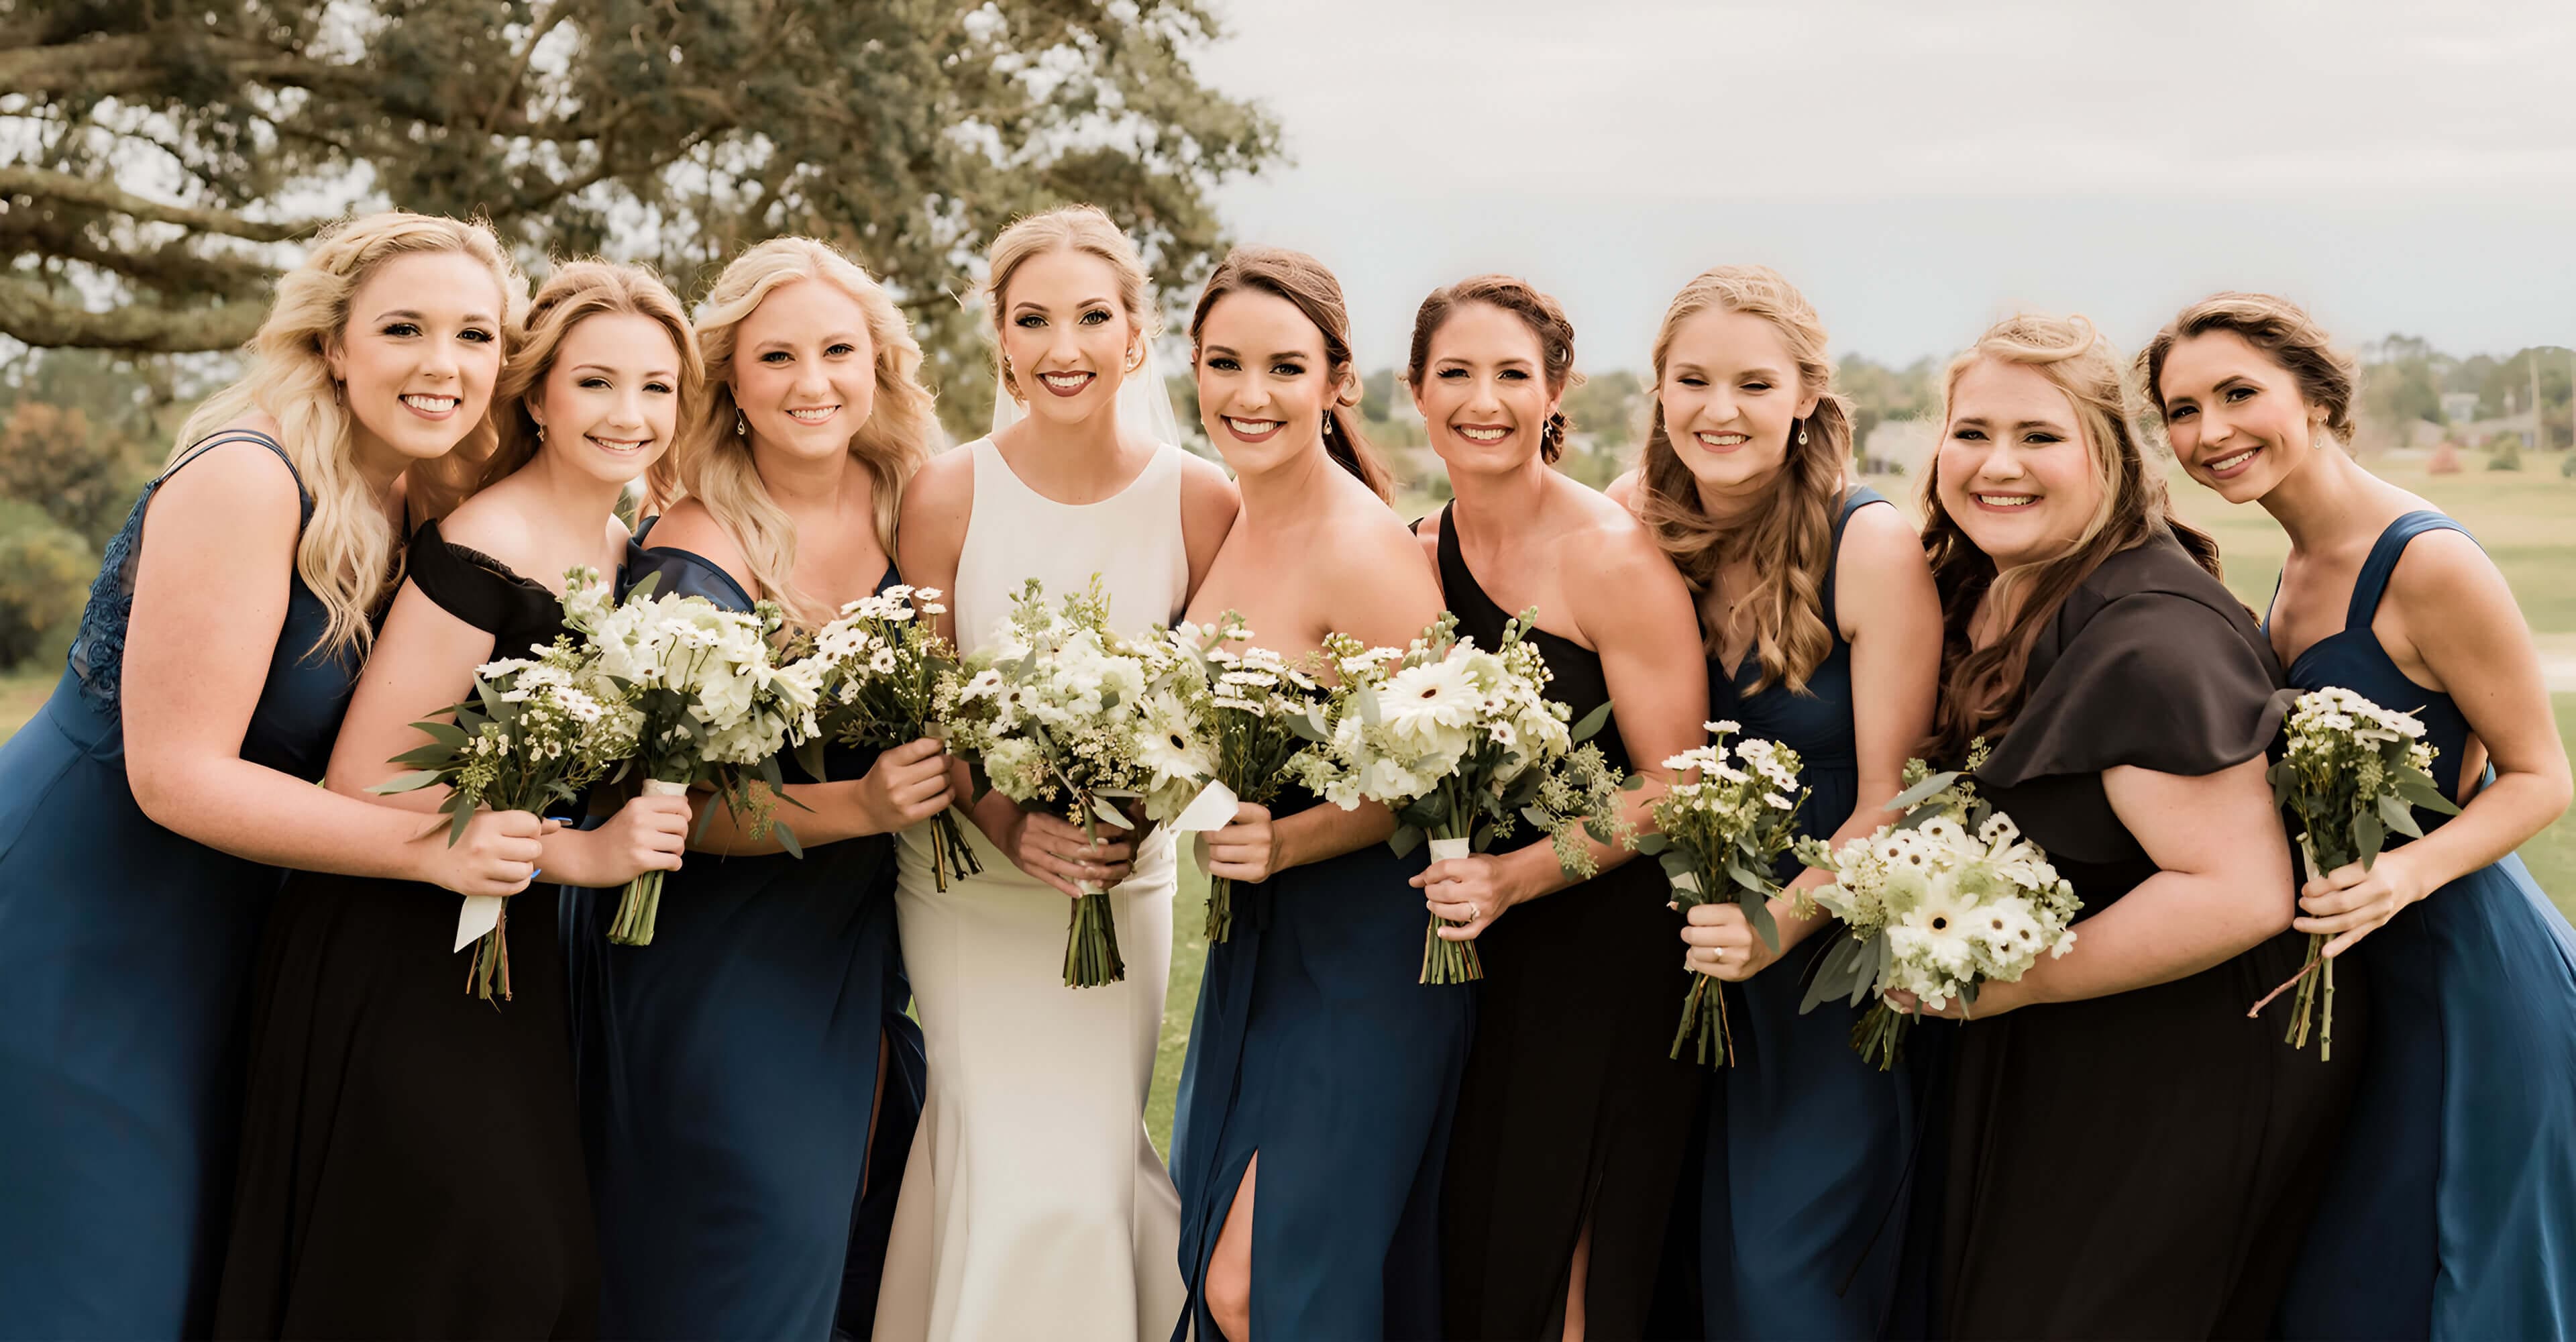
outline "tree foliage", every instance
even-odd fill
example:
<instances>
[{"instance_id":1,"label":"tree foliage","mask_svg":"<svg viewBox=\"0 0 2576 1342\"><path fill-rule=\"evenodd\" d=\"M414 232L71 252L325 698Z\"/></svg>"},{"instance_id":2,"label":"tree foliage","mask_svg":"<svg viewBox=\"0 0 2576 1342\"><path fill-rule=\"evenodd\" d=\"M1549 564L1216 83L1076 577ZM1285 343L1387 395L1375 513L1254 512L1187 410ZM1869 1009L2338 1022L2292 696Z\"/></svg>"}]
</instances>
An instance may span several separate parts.
<instances>
[{"instance_id":1,"label":"tree foliage","mask_svg":"<svg viewBox=\"0 0 2576 1342\"><path fill-rule=\"evenodd\" d=\"M898 292L931 354L935 381L977 403L950 407L953 422L981 417L985 388L973 316L960 307L986 239L1012 216L1072 200L1097 202L1131 230L1169 294L1196 283L1223 242L1210 189L1278 157L1278 131L1265 113L1202 86L1187 59L1218 27L1202 0L868 0L253 0L222 3L0 0L0 330L30 344L163 352L235 347L255 328L270 280L298 241L336 213L387 206L490 219L532 258L597 253L652 262L686 291L743 245L780 233L806 232L841 242Z\"/></svg>"}]
</instances>

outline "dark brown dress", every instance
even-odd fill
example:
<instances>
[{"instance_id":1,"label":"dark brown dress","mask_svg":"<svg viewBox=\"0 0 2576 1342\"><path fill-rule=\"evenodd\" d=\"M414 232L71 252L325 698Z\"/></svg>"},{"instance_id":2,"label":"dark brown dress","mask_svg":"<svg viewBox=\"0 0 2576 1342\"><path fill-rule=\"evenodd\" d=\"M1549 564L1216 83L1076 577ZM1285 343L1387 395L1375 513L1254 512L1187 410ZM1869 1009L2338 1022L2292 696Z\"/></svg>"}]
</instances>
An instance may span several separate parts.
<instances>
[{"instance_id":1,"label":"dark brown dress","mask_svg":"<svg viewBox=\"0 0 2576 1342\"><path fill-rule=\"evenodd\" d=\"M558 886L540 883L512 898L508 921L513 998L486 1003L465 991L469 952L451 952L459 897L429 884L298 872L289 876L269 921L254 984L251 1059L234 1214L216 1314L216 1337L564 1338L592 1333L600 1288L570 1049L565 964L558 925ZM554 594L481 554L443 542L431 522L411 542L409 581L450 613L495 635L495 657L519 656L563 631Z\"/></svg>"},{"instance_id":2,"label":"dark brown dress","mask_svg":"<svg viewBox=\"0 0 2576 1342\"><path fill-rule=\"evenodd\" d=\"M1672 1029L1690 981L1676 950L1681 922L1658 864L1639 859L1510 911L1477 940L1487 976L1478 985L1475 1032L1458 1098L1442 1198L1443 1331L1455 1339L1560 1337L1573 1251L1587 1224L1592 1232L1585 1305L1588 1335L1609 1340L1642 1335L1701 1083L1701 1072L1668 1056ZM1475 582L1444 512L1439 544L1441 582L1461 633L1492 649L1509 618ZM1580 719L1609 699L1599 655L1558 636L1531 632L1554 677L1548 693ZM1615 768L1629 767L1614 717L1594 739Z\"/></svg>"},{"instance_id":3,"label":"dark brown dress","mask_svg":"<svg viewBox=\"0 0 2576 1342\"><path fill-rule=\"evenodd\" d=\"M2332 1063L2286 1046L2277 1011L2249 1020L2246 1009L2303 963L2305 935L2288 931L2220 965L2178 981L2086 1001L2034 1006L1956 1028L1940 1218L1940 1331L1953 1338L2098 1337L2202 1338L2263 1336L2316 1200L2352 1093L2363 1010L2356 983L2339 983L2337 1048ZM2280 667L2250 613L2167 537L2113 556L2070 597L2034 647L2029 701L1978 775L1985 794L2044 849L2081 898L2089 918L2159 871L2107 803L2101 772L2122 765L2187 776L2205 775L2264 754L2281 726Z\"/></svg>"}]
</instances>

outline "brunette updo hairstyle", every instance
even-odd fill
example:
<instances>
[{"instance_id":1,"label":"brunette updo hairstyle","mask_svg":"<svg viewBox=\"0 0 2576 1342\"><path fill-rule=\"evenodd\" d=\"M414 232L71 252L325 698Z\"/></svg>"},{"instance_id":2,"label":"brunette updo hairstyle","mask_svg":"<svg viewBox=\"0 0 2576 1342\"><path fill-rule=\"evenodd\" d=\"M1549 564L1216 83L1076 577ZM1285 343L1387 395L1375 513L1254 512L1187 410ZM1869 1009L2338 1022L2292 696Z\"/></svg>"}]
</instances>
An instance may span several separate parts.
<instances>
[{"instance_id":1,"label":"brunette updo hairstyle","mask_svg":"<svg viewBox=\"0 0 2576 1342\"><path fill-rule=\"evenodd\" d=\"M2189 306L2164 327L2138 356L2137 365L2146 393L2162 416L2165 410L2160 373L2173 348L2182 340L2216 331L2234 332L2290 373L2304 401L2325 413L2324 426L2339 444L2350 445L2354 433L2350 415L2356 384L2355 364L2350 357L2333 347L2325 331L2296 303L2274 295L2222 291Z\"/></svg>"},{"instance_id":2,"label":"brunette updo hairstyle","mask_svg":"<svg viewBox=\"0 0 2576 1342\"><path fill-rule=\"evenodd\" d=\"M1337 279L1319 260L1305 253L1283 248L1239 247L1232 249L1212 273L1194 309L1188 328L1194 347L1200 343L1203 325L1220 298L1240 290L1266 293L1287 301L1318 329L1322 340L1328 381L1336 393L1323 418L1323 442L1329 455L1382 499L1392 499L1392 476L1358 428L1359 418L1345 393L1353 376L1347 305Z\"/></svg>"},{"instance_id":3,"label":"brunette updo hairstyle","mask_svg":"<svg viewBox=\"0 0 2576 1342\"><path fill-rule=\"evenodd\" d=\"M1543 378L1551 395L1559 395L1584 380L1574 369L1574 330L1557 301L1516 277L1487 273L1435 290L1421 304L1413 327L1406 381L1418 393L1427 369L1430 342L1439 329L1463 305L1482 302L1519 318L1537 338L1541 349ZM1561 456L1568 426L1562 411L1551 414L1541 433L1541 459L1552 465Z\"/></svg>"}]
</instances>

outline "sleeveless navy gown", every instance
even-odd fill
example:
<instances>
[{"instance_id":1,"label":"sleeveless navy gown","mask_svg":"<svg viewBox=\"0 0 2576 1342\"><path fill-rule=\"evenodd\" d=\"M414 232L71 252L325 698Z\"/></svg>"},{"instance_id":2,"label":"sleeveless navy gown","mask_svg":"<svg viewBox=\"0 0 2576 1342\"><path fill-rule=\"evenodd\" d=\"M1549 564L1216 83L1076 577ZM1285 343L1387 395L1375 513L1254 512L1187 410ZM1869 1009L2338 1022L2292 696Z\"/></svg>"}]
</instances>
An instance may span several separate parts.
<instances>
[{"instance_id":1,"label":"sleeveless navy gown","mask_svg":"<svg viewBox=\"0 0 2576 1342\"><path fill-rule=\"evenodd\" d=\"M287 454L264 434L236 429L211 436L145 490L106 552L63 677L47 703L0 751L0 1303L0 1336L55 1337L201 1336L208 1326L240 1117L241 1021L259 936L282 872L217 851L154 824L136 805L126 779L121 712L121 662L144 518L159 485L204 454L235 443ZM330 622L323 602L290 571L288 611L241 748L241 758L304 779L320 778L357 676L358 658L310 651ZM313 508L298 479L305 521Z\"/></svg>"},{"instance_id":2,"label":"sleeveless navy gown","mask_svg":"<svg viewBox=\"0 0 2576 1342\"><path fill-rule=\"evenodd\" d=\"M2356 944L2342 959L2347 971L2358 962L2370 987L2370 1023L2358 1097L2324 1202L2309 1233L2280 1312L2281 1335L2300 1338L2561 1338L2576 1336L2576 933L2536 886L2517 854L2440 887ZM2429 530L2466 530L2437 512L2417 511L2395 520L2379 538L2356 580L2344 628L2299 654L2288 676L2301 691L2343 686L2387 707L2416 712L2438 753L2433 771L2444 794L2458 798L2469 725L2452 698L2411 682L2388 656L2369 626L2407 542ZM2449 818L2418 810L2415 818L2427 832Z\"/></svg>"},{"instance_id":3,"label":"sleeveless navy gown","mask_svg":"<svg viewBox=\"0 0 2576 1342\"><path fill-rule=\"evenodd\" d=\"M1849 1045L1859 1011L1837 1000L1800 1015L1804 966L1829 944L1830 927L1746 983L1725 985L1736 1062L1706 1079L1697 1177L1675 1213L1680 1239L1696 1242L1701 1336L1779 1338L1877 1336L1889 1315L1904 1221L1902 1188L1915 1107L1906 1059L1883 1073ZM1779 683L1756 689L1760 660L1748 652L1732 672L1710 661L1710 717L1740 723L1739 739L1768 738L1800 752L1809 796L1797 818L1800 835L1827 839L1859 804L1851 656L1836 619L1836 570L1829 567L1819 595L1833 647L1800 694ZM1864 486L1847 494L1832 532L1835 555L1853 512L1888 500ZM1776 874L1785 885L1804 871L1794 855L1784 855Z\"/></svg>"},{"instance_id":4,"label":"sleeveless navy gown","mask_svg":"<svg viewBox=\"0 0 2576 1342\"><path fill-rule=\"evenodd\" d=\"M645 1338L806 1338L869 1333L895 1198L921 1106L925 1064L919 1029L903 1013L911 992L902 968L892 898L893 836L879 834L808 848L803 856L694 854L667 878L651 945L614 946L604 938L620 892L566 889L565 911L585 1127L600 1234L602 1336ZM630 550L629 582L659 573L659 591L703 596L729 609L750 610L752 599L713 562L681 549ZM825 769L834 782L862 777L876 752L833 747ZM881 1031L887 1043L882 1104L875 1104ZM789 762L790 781L809 781Z\"/></svg>"},{"instance_id":5,"label":"sleeveless navy gown","mask_svg":"<svg viewBox=\"0 0 2576 1342\"><path fill-rule=\"evenodd\" d=\"M1429 864L1424 849L1400 858L1382 843L1235 887L1239 917L1230 940L1210 946L1181 1085L1171 1167L1183 1208L1179 1266L1191 1293L1188 1311L1174 1329L1175 1342L1219 1337L1203 1296L1206 1268L1250 1160L1261 1158L1252 1249L1252 1332L1263 1338L1430 1338L1439 1334L1438 1199L1457 1090L1472 1036L1473 987L1419 983L1424 905L1409 881ZM1319 803L1293 787L1273 809L1283 816Z\"/></svg>"}]
</instances>

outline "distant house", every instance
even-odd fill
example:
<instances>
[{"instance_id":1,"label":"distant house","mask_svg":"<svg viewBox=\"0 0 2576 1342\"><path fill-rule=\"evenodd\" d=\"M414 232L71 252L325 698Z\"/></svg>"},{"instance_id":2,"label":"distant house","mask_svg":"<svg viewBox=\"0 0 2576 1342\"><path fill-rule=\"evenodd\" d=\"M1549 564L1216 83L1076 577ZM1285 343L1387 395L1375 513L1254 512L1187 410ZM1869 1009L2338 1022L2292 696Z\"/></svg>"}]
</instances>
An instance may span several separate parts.
<instances>
[{"instance_id":1,"label":"distant house","mask_svg":"<svg viewBox=\"0 0 2576 1342\"><path fill-rule=\"evenodd\" d=\"M2447 422L2458 423L2474 419L2477 415L2480 398L2475 392L2447 392L2440 395L2441 412Z\"/></svg>"}]
</instances>

